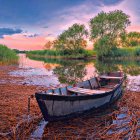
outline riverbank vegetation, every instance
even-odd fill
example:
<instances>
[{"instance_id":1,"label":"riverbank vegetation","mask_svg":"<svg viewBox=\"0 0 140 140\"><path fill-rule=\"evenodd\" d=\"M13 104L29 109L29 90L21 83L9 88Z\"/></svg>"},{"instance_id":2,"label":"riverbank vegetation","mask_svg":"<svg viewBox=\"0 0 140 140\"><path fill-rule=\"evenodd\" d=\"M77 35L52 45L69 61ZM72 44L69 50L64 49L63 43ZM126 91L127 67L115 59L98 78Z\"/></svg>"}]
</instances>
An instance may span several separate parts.
<instances>
[{"instance_id":1,"label":"riverbank vegetation","mask_svg":"<svg viewBox=\"0 0 140 140\"><path fill-rule=\"evenodd\" d=\"M126 28L130 25L131 21L129 19L129 15L125 14L123 11L119 10L115 10L107 13L106 12L102 12L90 20L89 25L90 29L89 32L83 24L74 24L66 30L61 33L54 42L48 41L44 46L44 50L33 51L27 52L28 56L44 57L55 58L76 58L74 59L81 58L92 58L96 56L98 59L102 60L111 58L124 57L136 57L140 56L140 33L136 32L131 32L127 33ZM93 43L93 50L87 50L88 43L88 39L89 40Z\"/></svg>"},{"instance_id":2,"label":"riverbank vegetation","mask_svg":"<svg viewBox=\"0 0 140 140\"><path fill-rule=\"evenodd\" d=\"M96 52L93 50L87 50L81 49L80 51L75 54L76 53L72 54L74 53L68 54L70 53L66 51L52 50L39 50L26 52L27 56L31 57L35 57L39 58L43 57L44 58L58 58L62 59L60 58L69 59L78 59L89 58L94 57L96 56Z\"/></svg>"},{"instance_id":3,"label":"riverbank vegetation","mask_svg":"<svg viewBox=\"0 0 140 140\"><path fill-rule=\"evenodd\" d=\"M127 58L128 56L128 60L130 58L135 58L140 57L140 46L136 47L130 47L120 48L114 49L112 53L108 55L110 55L110 57L126 57Z\"/></svg>"},{"instance_id":4,"label":"riverbank vegetation","mask_svg":"<svg viewBox=\"0 0 140 140\"><path fill-rule=\"evenodd\" d=\"M121 43L122 47L133 47L140 46L140 33L138 32L128 32L130 33L125 33L121 35L121 37L122 43L121 41L122 45Z\"/></svg>"},{"instance_id":5,"label":"riverbank vegetation","mask_svg":"<svg viewBox=\"0 0 140 140\"><path fill-rule=\"evenodd\" d=\"M31 51L27 53L28 56L35 55L38 57L40 56L40 57L63 58L68 58L77 59L90 57L95 56L95 51L91 50L86 50L87 44L86 37L88 36L88 32L84 25L80 24L73 24L73 25L59 35L57 39L54 41L53 42L49 41L45 44L44 49L46 50Z\"/></svg>"},{"instance_id":6,"label":"riverbank vegetation","mask_svg":"<svg viewBox=\"0 0 140 140\"><path fill-rule=\"evenodd\" d=\"M12 50L7 47L8 46L2 45L0 43L0 64L16 64L18 61L18 57L16 53L14 53L16 52Z\"/></svg>"},{"instance_id":7,"label":"riverbank vegetation","mask_svg":"<svg viewBox=\"0 0 140 140\"><path fill-rule=\"evenodd\" d=\"M119 52L121 51L121 48L119 51L117 50L118 48L119 42L123 40L121 40L121 35L124 34L125 34L126 27L130 25L130 23L129 16L122 12L122 11L117 10L108 13L104 12L99 13L97 16L90 20L90 28L91 32L90 36L95 42L95 49L97 53L97 55L99 59L103 59L106 57L115 56L115 52ZM122 53L118 53L120 54Z\"/></svg>"}]
</instances>

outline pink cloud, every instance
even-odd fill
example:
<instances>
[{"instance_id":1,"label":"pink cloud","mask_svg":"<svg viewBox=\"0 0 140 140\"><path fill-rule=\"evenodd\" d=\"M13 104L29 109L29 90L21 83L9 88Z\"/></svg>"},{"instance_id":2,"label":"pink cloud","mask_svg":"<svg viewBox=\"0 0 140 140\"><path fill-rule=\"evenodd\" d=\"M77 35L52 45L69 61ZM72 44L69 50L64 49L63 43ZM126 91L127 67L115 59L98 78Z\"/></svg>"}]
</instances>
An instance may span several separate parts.
<instances>
[{"instance_id":1,"label":"pink cloud","mask_svg":"<svg viewBox=\"0 0 140 140\"><path fill-rule=\"evenodd\" d=\"M43 49L44 44L48 41L46 40L49 40L49 38L47 38L44 36L29 37L25 36L22 34L15 34L13 35L5 35L3 39L2 37L0 40L0 44L4 44L13 49L26 50L38 50Z\"/></svg>"},{"instance_id":2,"label":"pink cloud","mask_svg":"<svg viewBox=\"0 0 140 140\"><path fill-rule=\"evenodd\" d=\"M35 28L36 30L36 32L41 34L40 36L32 37L27 37L22 34L17 34L9 36L4 36L4 38L2 39L0 39L0 44L4 44L12 48L23 50L33 50L42 49L47 40L52 40L64 30L65 30L73 24L76 23L85 24L87 29L89 29L89 20L94 17L100 12L103 11L107 12L112 11L117 9L122 10L127 14L130 15L130 19L132 22L131 26L127 28L128 32L131 31L136 31L140 32L140 24L139 26L140 19L137 11L139 10L139 0L134 0L132 1L128 0L124 0L121 2L117 4L113 5L104 5L101 0L100 4L101 3L100 5L95 5L93 1L93 4L91 1L91 4L88 0L83 3L77 6L72 6L74 7L67 8L61 11L49 21L45 21L47 24L48 28L44 29L44 28L41 29L40 27L29 27L29 29L31 28L33 33ZM88 40L87 39L89 48L92 48L92 43ZM47 34L51 34L51 36L47 36Z\"/></svg>"},{"instance_id":3,"label":"pink cloud","mask_svg":"<svg viewBox=\"0 0 140 140\"><path fill-rule=\"evenodd\" d=\"M128 32L137 31L135 32L140 32L140 25L132 25L134 26L129 26L127 29Z\"/></svg>"}]
</instances>

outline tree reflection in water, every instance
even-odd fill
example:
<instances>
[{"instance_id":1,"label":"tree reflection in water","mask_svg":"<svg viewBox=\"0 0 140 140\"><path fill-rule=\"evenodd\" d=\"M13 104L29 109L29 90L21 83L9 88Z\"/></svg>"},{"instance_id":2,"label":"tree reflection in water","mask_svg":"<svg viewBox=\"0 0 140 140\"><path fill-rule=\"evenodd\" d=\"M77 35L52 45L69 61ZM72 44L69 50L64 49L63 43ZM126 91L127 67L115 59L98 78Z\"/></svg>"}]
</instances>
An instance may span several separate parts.
<instances>
[{"instance_id":1,"label":"tree reflection in water","mask_svg":"<svg viewBox=\"0 0 140 140\"><path fill-rule=\"evenodd\" d=\"M138 61L134 61L134 60L132 61L95 61L95 66L98 72L101 73L111 72L116 71L120 71L120 70L124 72L126 74L132 75L133 76L140 75L140 62Z\"/></svg>"},{"instance_id":2,"label":"tree reflection in water","mask_svg":"<svg viewBox=\"0 0 140 140\"><path fill-rule=\"evenodd\" d=\"M76 83L80 81L82 81L82 80L86 74L86 67L85 69L86 63L80 61L76 62L78 61L63 61L63 64L62 65L57 67L54 69L54 73L58 76L59 81L62 83L68 84L72 84Z\"/></svg>"},{"instance_id":3,"label":"tree reflection in water","mask_svg":"<svg viewBox=\"0 0 140 140\"><path fill-rule=\"evenodd\" d=\"M81 81L85 78L84 77L88 75L88 77L93 76L92 71L89 76L88 74L87 71L87 68L89 72L90 68L88 66L89 62L92 63L98 73L103 73L117 71L121 70L122 71L126 74L132 75L133 76L140 75L140 61L137 61L132 59L131 61L129 60L118 60L112 61L114 60L107 61L89 60L91 61L77 60L70 60L54 59L42 58L30 57L30 59L33 59L39 61L44 61L45 63L44 68L45 66L47 70L51 63L51 68L50 66L49 69L50 69L54 71L54 74L56 74L60 82L60 83L69 84L73 84L77 82Z\"/></svg>"},{"instance_id":4,"label":"tree reflection in water","mask_svg":"<svg viewBox=\"0 0 140 140\"><path fill-rule=\"evenodd\" d=\"M114 63L107 61L109 62L101 61L96 60L95 63L96 71L97 69L98 73L106 73L110 72L117 71L119 70L118 66Z\"/></svg>"},{"instance_id":5,"label":"tree reflection in water","mask_svg":"<svg viewBox=\"0 0 140 140\"><path fill-rule=\"evenodd\" d=\"M135 76L140 75L140 61L123 61L121 64L121 65L123 72L132 76Z\"/></svg>"}]
</instances>

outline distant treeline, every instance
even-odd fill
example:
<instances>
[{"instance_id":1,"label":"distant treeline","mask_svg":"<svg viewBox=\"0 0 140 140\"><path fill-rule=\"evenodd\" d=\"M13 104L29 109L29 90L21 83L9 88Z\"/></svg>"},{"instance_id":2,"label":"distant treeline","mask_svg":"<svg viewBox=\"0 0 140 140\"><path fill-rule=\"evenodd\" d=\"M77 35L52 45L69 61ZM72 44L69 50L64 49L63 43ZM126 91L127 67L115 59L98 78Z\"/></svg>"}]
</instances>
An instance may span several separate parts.
<instances>
[{"instance_id":1,"label":"distant treeline","mask_svg":"<svg viewBox=\"0 0 140 140\"><path fill-rule=\"evenodd\" d=\"M26 51L24 49L23 51L16 49L12 49L17 53L26 53Z\"/></svg>"},{"instance_id":2,"label":"distant treeline","mask_svg":"<svg viewBox=\"0 0 140 140\"><path fill-rule=\"evenodd\" d=\"M107 58L124 57L136 57L140 55L140 43L140 33L138 32L133 32L127 33L126 27L128 27L131 23L131 22L129 18L131 17L123 12L124 11L118 10L114 10L116 11L106 12L101 12L96 16L90 19L89 24L89 30L87 30L85 25L76 23L71 26L67 29L62 32L54 41L48 41L44 46L44 50L40 51L31 51L27 53L28 55L36 57L48 57L67 58L88 58L96 56L98 59L103 60ZM93 43L93 51L89 51L87 50L88 40L92 41Z\"/></svg>"},{"instance_id":3,"label":"distant treeline","mask_svg":"<svg viewBox=\"0 0 140 140\"><path fill-rule=\"evenodd\" d=\"M85 50L81 53L75 55L71 54L72 55L68 54L64 54L64 52L53 50L35 50L37 51L32 51L26 52L27 54L27 56L37 58L60 58L73 59L71 58L76 59L92 58L94 57L95 59L96 55L96 51L94 50ZM125 56L125 59L133 58L137 58L139 57L140 59L140 46L136 47L130 47L118 48L114 48L114 50L109 52L109 54L103 59L115 59L119 58L123 59Z\"/></svg>"},{"instance_id":4,"label":"distant treeline","mask_svg":"<svg viewBox=\"0 0 140 140\"><path fill-rule=\"evenodd\" d=\"M38 57L51 58L64 58L68 59L66 58L73 59L88 58L96 56L96 52L93 50L83 50L82 48L82 50L78 52L75 54L71 53L71 54L67 52L63 51L55 50L42 50L30 51L26 52L27 56L32 56L36 57L40 58Z\"/></svg>"}]
</instances>

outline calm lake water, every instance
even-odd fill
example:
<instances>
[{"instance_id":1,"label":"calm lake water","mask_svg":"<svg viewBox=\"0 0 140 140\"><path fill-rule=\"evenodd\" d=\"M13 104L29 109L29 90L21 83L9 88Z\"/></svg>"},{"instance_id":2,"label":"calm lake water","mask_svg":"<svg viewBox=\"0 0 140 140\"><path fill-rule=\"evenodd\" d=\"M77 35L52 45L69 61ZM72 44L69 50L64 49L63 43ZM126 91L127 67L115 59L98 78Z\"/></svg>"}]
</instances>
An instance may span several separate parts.
<instances>
[{"instance_id":1,"label":"calm lake water","mask_svg":"<svg viewBox=\"0 0 140 140\"><path fill-rule=\"evenodd\" d=\"M127 88L133 91L140 91L140 61L131 60L127 61L119 60L121 61L110 61L102 62L95 60L86 61L82 60L63 60L42 58L38 59L33 57L31 58L26 57L26 54L19 54L20 58L19 63L19 70L11 72L12 75L18 76L22 76L26 77L24 83L27 84L45 86L50 87L61 86L70 84L74 84L76 82L88 79L91 77L96 76L100 73L120 70L124 72L127 76L128 79Z\"/></svg>"}]
</instances>

